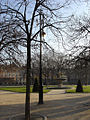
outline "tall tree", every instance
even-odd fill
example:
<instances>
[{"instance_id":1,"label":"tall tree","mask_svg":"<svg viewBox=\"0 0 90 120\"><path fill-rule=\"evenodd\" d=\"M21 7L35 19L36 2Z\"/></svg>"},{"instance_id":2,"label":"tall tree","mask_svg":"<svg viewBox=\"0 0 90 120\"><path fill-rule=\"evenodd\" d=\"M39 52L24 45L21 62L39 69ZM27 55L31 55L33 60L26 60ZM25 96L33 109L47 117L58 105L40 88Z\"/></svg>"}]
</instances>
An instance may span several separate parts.
<instances>
[{"instance_id":1,"label":"tall tree","mask_svg":"<svg viewBox=\"0 0 90 120\"><path fill-rule=\"evenodd\" d=\"M18 55L23 56L21 49L20 51L20 46L25 46L25 40L23 39L24 35L23 34L20 30L16 25L14 20L10 19L9 20L5 17L7 16L2 15L4 16L0 16L1 17L0 24L0 63L9 62L12 58L14 62L19 62L16 56L18 53Z\"/></svg>"},{"instance_id":2,"label":"tall tree","mask_svg":"<svg viewBox=\"0 0 90 120\"><path fill-rule=\"evenodd\" d=\"M63 31L62 29L65 28L65 24L68 19L62 16L59 10L63 9L64 7L70 4L70 0L59 1L45 0L12 0L7 0L6 4L5 1L1 1L0 6L0 14L2 19L4 17L6 21L4 22L8 24L4 24L6 28L6 25L8 30L8 25L12 25L13 23L13 29L11 29L14 33L18 33L17 31L19 30L21 34L22 32L24 36L18 38L16 34L12 34L15 36L10 35L13 33L9 33L10 37L10 39L13 39L13 37L15 38L15 42L13 45L16 43L20 42L21 45L24 42L26 42L27 52L27 70L26 87L26 95L25 112L25 118L26 120L30 120L30 89L31 71L31 43L36 42L40 42L38 34L42 32L43 29L48 27L53 34L57 37L61 36ZM43 19L45 19L44 25L42 22L41 24L43 24L43 26L40 30L39 28L40 20L39 22L38 17L40 14L40 10L43 17ZM3 41L3 39L1 39L1 44ZM5 44L6 48L8 47ZM5 41L6 42L8 39L5 40ZM15 45L13 48L15 49ZM10 41L14 42L13 40ZM41 21L43 21L42 18ZM4 28L4 26L1 27ZM16 32L13 31L15 30ZM5 37L7 36L6 34ZM10 45L9 42L8 44ZM37 21L37 25L36 23ZM11 45L12 47L12 44ZM1 46L2 48L2 45Z\"/></svg>"},{"instance_id":3,"label":"tall tree","mask_svg":"<svg viewBox=\"0 0 90 120\"><path fill-rule=\"evenodd\" d=\"M87 76L89 76L89 71L86 71L89 69L90 55L90 41L89 37L90 29L90 16L89 18L87 14L85 15L84 15L77 17L73 16L73 17L69 24L68 25L68 36L67 36L69 43L68 41L71 51L72 56L71 65L73 61L73 66L74 66L73 68L78 72L76 72L79 80L80 79L81 79L85 82L83 83L88 83L88 79ZM85 79L86 81L86 82L84 81Z\"/></svg>"}]
</instances>

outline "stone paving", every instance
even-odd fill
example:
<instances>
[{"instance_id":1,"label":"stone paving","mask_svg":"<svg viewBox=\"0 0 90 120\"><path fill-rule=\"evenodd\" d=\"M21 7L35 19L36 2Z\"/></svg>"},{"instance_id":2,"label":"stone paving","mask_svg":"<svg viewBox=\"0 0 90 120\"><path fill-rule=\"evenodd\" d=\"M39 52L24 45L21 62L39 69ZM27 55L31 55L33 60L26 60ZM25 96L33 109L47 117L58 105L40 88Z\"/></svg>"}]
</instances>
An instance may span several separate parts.
<instances>
[{"instance_id":1,"label":"stone paving","mask_svg":"<svg viewBox=\"0 0 90 120\"><path fill-rule=\"evenodd\" d=\"M34 114L42 114L46 116L47 116L47 120L90 120L90 93L84 94L86 93L72 94L66 94L64 90L53 90L45 94L44 95L44 104L42 105L38 105L38 94L34 93L31 93L31 113ZM0 120L7 120L8 117L16 115L20 115L24 114L24 110L25 106L24 107L25 101L25 94L23 93L17 93L4 91L0 91Z\"/></svg>"}]
</instances>

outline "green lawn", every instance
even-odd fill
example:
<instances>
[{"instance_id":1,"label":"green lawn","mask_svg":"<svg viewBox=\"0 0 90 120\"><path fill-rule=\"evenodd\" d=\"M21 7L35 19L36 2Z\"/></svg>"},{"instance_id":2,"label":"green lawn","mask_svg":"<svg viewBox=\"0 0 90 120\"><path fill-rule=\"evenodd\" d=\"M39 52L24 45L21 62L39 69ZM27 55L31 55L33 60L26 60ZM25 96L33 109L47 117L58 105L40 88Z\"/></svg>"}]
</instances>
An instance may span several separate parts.
<instances>
[{"instance_id":1,"label":"green lawn","mask_svg":"<svg viewBox=\"0 0 90 120\"><path fill-rule=\"evenodd\" d=\"M26 87L18 87L20 86L16 87L17 86L13 87L0 87L0 90L2 90L14 92L25 93L26 91ZM75 89L70 89L66 90L66 93L76 93L76 86L74 84L73 86L71 85L67 87L73 87ZM90 86L83 86L83 89L84 93L90 93ZM48 87L44 86L43 89L43 93L46 93L50 91L50 89L45 89ZM32 94L32 91L33 87L31 86L30 91ZM47 86L50 87L52 86ZM54 85L53 87L55 87Z\"/></svg>"},{"instance_id":2,"label":"green lawn","mask_svg":"<svg viewBox=\"0 0 90 120\"><path fill-rule=\"evenodd\" d=\"M26 87L0 87L0 90L11 91L12 92L16 92L25 93L26 91ZM50 91L50 90L47 89L43 89L43 93L46 93ZM32 88L31 86L30 91L32 93L33 86Z\"/></svg>"},{"instance_id":3,"label":"green lawn","mask_svg":"<svg viewBox=\"0 0 90 120\"><path fill-rule=\"evenodd\" d=\"M90 93L90 86L83 86L83 89L84 93ZM66 93L76 93L76 87L75 85L74 89L70 89L66 90Z\"/></svg>"}]
</instances>

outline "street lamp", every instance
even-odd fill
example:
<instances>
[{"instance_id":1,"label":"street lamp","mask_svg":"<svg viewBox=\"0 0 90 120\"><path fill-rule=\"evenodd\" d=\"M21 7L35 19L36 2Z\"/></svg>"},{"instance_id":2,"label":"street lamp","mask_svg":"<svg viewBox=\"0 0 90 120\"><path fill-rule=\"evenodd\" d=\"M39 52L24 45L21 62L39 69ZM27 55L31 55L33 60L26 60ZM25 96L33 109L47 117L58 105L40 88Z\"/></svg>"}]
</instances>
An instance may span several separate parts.
<instances>
[{"instance_id":1,"label":"street lamp","mask_svg":"<svg viewBox=\"0 0 90 120\"><path fill-rule=\"evenodd\" d=\"M43 30L42 35L43 39L44 38L46 34Z\"/></svg>"},{"instance_id":2,"label":"street lamp","mask_svg":"<svg viewBox=\"0 0 90 120\"><path fill-rule=\"evenodd\" d=\"M42 78L42 38L43 36L43 39L46 34L43 30L44 22L43 18L45 17L42 18L43 15L41 9L39 15L40 13L40 67L39 80L39 103L37 104L43 104L43 91ZM43 25L41 21L43 20Z\"/></svg>"}]
</instances>

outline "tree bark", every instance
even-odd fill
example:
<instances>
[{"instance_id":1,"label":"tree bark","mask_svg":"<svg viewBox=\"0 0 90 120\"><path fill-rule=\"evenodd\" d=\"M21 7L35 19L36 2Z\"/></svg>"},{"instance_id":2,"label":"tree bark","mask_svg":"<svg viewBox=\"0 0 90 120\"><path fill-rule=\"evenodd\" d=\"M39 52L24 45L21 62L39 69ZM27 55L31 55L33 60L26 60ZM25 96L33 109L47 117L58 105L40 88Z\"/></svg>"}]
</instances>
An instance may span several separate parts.
<instances>
[{"instance_id":1,"label":"tree bark","mask_svg":"<svg viewBox=\"0 0 90 120\"><path fill-rule=\"evenodd\" d=\"M27 43L27 71L26 84L26 97L25 110L25 120L30 120L30 87L31 73L30 75L31 71L31 42L28 36Z\"/></svg>"}]
</instances>

